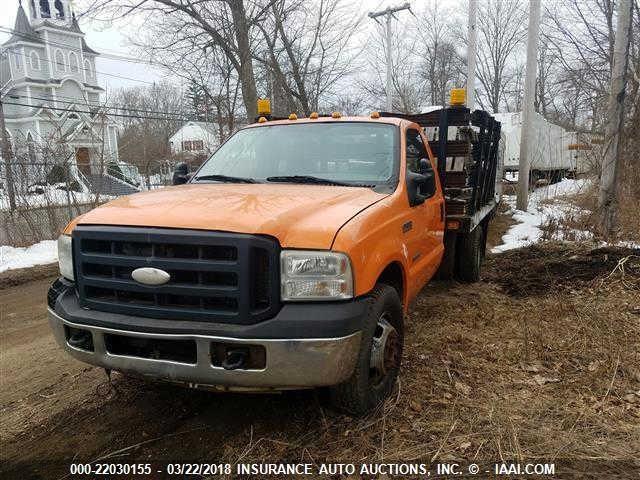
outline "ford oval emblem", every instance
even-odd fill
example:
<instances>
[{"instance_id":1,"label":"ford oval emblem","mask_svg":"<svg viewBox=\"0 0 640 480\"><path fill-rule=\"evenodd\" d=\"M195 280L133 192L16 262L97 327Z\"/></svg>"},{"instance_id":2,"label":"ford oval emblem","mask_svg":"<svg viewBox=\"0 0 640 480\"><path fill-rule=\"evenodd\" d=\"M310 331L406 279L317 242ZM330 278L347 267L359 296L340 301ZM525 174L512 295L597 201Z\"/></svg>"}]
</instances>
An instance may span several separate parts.
<instances>
[{"instance_id":1,"label":"ford oval emblem","mask_svg":"<svg viewBox=\"0 0 640 480\"><path fill-rule=\"evenodd\" d=\"M138 268L132 271L131 276L134 280L140 283L153 286L165 284L169 281L171 277L169 273L163 270L155 268L149 267L145 267L141 268Z\"/></svg>"}]
</instances>

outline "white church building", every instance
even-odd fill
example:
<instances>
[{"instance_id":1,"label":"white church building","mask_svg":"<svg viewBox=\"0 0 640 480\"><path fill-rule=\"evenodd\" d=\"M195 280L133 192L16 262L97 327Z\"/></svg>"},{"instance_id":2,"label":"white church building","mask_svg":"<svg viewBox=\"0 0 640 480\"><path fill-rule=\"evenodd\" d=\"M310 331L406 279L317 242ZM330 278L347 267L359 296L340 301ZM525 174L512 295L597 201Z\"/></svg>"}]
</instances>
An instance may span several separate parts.
<instances>
[{"instance_id":1,"label":"white church building","mask_svg":"<svg viewBox=\"0 0 640 480\"><path fill-rule=\"evenodd\" d=\"M137 190L128 183L106 172L119 171L117 124L100 105L100 96L103 90L97 83L95 58L100 54L88 46L68 0L19 0L16 20L11 36L2 46L0 53L0 87L7 131L19 163L21 157L16 152L28 145L27 163L32 166L59 162L67 166L69 172L85 189L106 194L125 194ZM65 151L64 158L48 159L41 158L46 148L37 148L33 146L50 146L49 151Z\"/></svg>"}]
</instances>

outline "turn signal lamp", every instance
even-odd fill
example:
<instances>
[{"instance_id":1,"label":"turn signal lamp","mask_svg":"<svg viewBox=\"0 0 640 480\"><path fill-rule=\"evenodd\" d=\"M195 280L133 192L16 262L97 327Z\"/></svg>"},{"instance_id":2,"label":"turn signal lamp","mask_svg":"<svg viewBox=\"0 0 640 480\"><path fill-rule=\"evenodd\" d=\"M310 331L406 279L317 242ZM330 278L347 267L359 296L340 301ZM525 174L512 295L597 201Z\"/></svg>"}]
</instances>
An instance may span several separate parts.
<instances>
[{"instance_id":1,"label":"turn signal lamp","mask_svg":"<svg viewBox=\"0 0 640 480\"><path fill-rule=\"evenodd\" d=\"M341 113L337 111L333 111L331 116L333 117L331 118L337 119L341 118Z\"/></svg>"},{"instance_id":2,"label":"turn signal lamp","mask_svg":"<svg viewBox=\"0 0 640 480\"><path fill-rule=\"evenodd\" d=\"M265 116L267 116L271 114L270 100L268 99L258 99L257 102L257 111L258 115Z\"/></svg>"},{"instance_id":3,"label":"turn signal lamp","mask_svg":"<svg viewBox=\"0 0 640 480\"><path fill-rule=\"evenodd\" d=\"M260 118L259 116L258 123L263 123L267 122L267 120L264 116L261 116Z\"/></svg>"},{"instance_id":4,"label":"turn signal lamp","mask_svg":"<svg viewBox=\"0 0 640 480\"><path fill-rule=\"evenodd\" d=\"M466 90L462 88L453 88L450 93L450 106L461 106L465 105L466 99Z\"/></svg>"},{"instance_id":5,"label":"turn signal lamp","mask_svg":"<svg viewBox=\"0 0 640 480\"><path fill-rule=\"evenodd\" d=\"M297 116L295 113L291 113L288 118L290 120L297 120L298 117Z\"/></svg>"},{"instance_id":6,"label":"turn signal lamp","mask_svg":"<svg viewBox=\"0 0 640 480\"><path fill-rule=\"evenodd\" d=\"M377 111L375 111L370 114L370 118L375 119L381 118L380 117L380 113Z\"/></svg>"},{"instance_id":7,"label":"turn signal lamp","mask_svg":"<svg viewBox=\"0 0 640 480\"><path fill-rule=\"evenodd\" d=\"M460 222L456 220L451 220L447 222L447 229L452 230L456 230L460 228Z\"/></svg>"},{"instance_id":8,"label":"turn signal lamp","mask_svg":"<svg viewBox=\"0 0 640 480\"><path fill-rule=\"evenodd\" d=\"M309 118L314 120L319 118L319 116L318 112L312 112L309 117Z\"/></svg>"}]
</instances>

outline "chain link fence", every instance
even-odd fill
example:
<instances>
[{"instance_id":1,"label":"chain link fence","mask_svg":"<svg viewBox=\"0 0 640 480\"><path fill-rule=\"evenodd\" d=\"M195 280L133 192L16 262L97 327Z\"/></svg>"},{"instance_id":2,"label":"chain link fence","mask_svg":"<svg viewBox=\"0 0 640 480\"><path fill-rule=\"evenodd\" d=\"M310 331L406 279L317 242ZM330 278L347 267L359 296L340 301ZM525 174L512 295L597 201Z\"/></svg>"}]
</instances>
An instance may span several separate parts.
<instances>
[{"instance_id":1,"label":"chain link fence","mask_svg":"<svg viewBox=\"0 0 640 480\"><path fill-rule=\"evenodd\" d=\"M174 162L169 160L156 160L146 165L145 172L141 174L138 168L124 162L107 162L103 165L79 168L75 161L60 159L48 161L35 161L16 155L12 160L9 170L0 157L0 245L19 246L31 245L42 240L57 238L66 224L76 217L110 200L140 191L161 188L171 184ZM10 195L10 185L14 195Z\"/></svg>"}]
</instances>

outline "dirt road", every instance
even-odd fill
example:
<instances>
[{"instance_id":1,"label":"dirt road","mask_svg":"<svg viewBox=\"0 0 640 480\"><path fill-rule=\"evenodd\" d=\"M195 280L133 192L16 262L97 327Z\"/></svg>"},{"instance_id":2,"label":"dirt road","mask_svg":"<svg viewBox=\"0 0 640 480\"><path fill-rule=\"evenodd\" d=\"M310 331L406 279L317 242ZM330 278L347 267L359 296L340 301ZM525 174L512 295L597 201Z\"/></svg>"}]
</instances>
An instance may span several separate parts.
<instances>
[{"instance_id":1,"label":"dirt road","mask_svg":"<svg viewBox=\"0 0 640 480\"><path fill-rule=\"evenodd\" d=\"M590 251L551 246L532 248L489 258L484 281L474 285L435 282L424 289L410 315L402 374L394 396L375 414L356 420L327 410L320 395L311 391L271 395L232 395L190 390L166 384L154 384L113 374L111 384L102 370L81 364L62 353L50 333L45 314L45 296L51 277L0 289L1 467L1 479L69 478L69 463L102 460L124 463L153 462L155 471L168 462L190 461L222 463L299 461L308 462L380 462L495 461L500 459L556 461L564 470L560 478L568 478L577 469L591 468L608 474L608 478L638 478L640 451L640 254L629 250ZM165 474L155 473L147 478L164 478Z\"/></svg>"}]
</instances>

